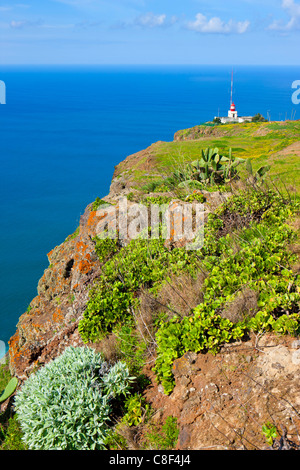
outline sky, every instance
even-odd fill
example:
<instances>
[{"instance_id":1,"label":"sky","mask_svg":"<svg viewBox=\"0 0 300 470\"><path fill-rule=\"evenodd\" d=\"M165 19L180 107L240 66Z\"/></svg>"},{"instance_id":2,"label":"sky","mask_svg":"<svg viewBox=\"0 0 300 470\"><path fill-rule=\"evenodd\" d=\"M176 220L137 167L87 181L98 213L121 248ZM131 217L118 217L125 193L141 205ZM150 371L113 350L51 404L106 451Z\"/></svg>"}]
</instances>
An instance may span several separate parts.
<instances>
[{"instance_id":1,"label":"sky","mask_svg":"<svg viewBox=\"0 0 300 470\"><path fill-rule=\"evenodd\" d=\"M108 64L112 65L129 64L149 64L168 65L172 64L221 65L225 64L248 65L300 65L300 0L84 0L13 0L0 0L0 65L21 64Z\"/></svg>"}]
</instances>

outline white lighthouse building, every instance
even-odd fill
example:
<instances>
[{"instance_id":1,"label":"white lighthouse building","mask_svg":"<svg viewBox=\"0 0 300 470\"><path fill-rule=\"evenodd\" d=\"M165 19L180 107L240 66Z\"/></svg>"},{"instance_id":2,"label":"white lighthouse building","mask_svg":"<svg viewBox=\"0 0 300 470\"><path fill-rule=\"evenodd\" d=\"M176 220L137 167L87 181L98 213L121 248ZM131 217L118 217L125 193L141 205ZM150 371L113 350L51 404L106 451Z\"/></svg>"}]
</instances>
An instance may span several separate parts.
<instances>
[{"instance_id":1,"label":"white lighthouse building","mask_svg":"<svg viewBox=\"0 0 300 470\"><path fill-rule=\"evenodd\" d=\"M240 123L247 122L251 122L252 120L252 116L238 116L238 113L235 105L233 101L232 102L233 88L233 75L232 73L231 86L231 91L230 108L228 112L228 116L226 117L215 117L215 119L220 119L221 123L223 123L223 124L236 122Z\"/></svg>"},{"instance_id":2,"label":"white lighthouse building","mask_svg":"<svg viewBox=\"0 0 300 470\"><path fill-rule=\"evenodd\" d=\"M230 110L228 112L228 117L236 120L238 119L238 114L234 103L231 103Z\"/></svg>"}]
</instances>

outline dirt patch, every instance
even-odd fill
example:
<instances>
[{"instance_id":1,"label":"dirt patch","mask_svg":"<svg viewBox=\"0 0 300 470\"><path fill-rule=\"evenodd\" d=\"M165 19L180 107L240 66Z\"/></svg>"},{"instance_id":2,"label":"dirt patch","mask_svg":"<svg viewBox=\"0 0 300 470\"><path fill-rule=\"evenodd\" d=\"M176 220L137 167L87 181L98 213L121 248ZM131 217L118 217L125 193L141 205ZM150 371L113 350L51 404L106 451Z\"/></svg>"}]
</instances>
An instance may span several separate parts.
<instances>
[{"instance_id":1,"label":"dirt patch","mask_svg":"<svg viewBox=\"0 0 300 470\"><path fill-rule=\"evenodd\" d=\"M285 339L270 335L259 338L255 336L245 343L226 345L218 355L188 353L174 362L173 371L176 386L169 396L164 395L162 387L153 381L152 388L148 389L146 396L156 410L160 410L162 420L171 415L177 417L180 431L177 446L179 450L223 449L242 450L259 450L271 447L261 429L263 425L269 423L275 426L278 440L285 434L286 438L299 447L300 415L299 380L300 376L300 355L299 342L289 338Z\"/></svg>"},{"instance_id":2,"label":"dirt patch","mask_svg":"<svg viewBox=\"0 0 300 470\"><path fill-rule=\"evenodd\" d=\"M296 157L300 157L300 141L297 141L288 146L282 150L279 151L272 155L272 157L292 155Z\"/></svg>"}]
</instances>

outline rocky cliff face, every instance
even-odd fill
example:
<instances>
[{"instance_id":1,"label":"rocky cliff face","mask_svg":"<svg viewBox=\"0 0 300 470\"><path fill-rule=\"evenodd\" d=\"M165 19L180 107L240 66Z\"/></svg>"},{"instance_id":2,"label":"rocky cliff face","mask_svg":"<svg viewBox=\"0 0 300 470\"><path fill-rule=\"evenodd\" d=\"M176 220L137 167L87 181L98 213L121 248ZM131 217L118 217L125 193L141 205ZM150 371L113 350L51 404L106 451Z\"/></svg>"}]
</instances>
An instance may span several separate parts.
<instances>
[{"instance_id":1,"label":"rocky cliff face","mask_svg":"<svg viewBox=\"0 0 300 470\"><path fill-rule=\"evenodd\" d=\"M96 235L98 225L101 221L101 216L89 204L81 217L79 228L60 245L56 247L48 254L49 264L38 284L38 294L32 301L28 309L19 319L16 332L9 342L9 359L11 373L21 380L26 378L36 367L44 364L61 354L67 346L82 346L83 343L78 332L78 324L86 307L89 296L89 291L95 279L101 274L101 264L97 256L93 239ZM118 204L118 200L129 192L131 187L130 177L127 176L128 169L132 163L140 160L151 153L150 148L129 156L115 168L109 194L103 200Z\"/></svg>"},{"instance_id":2,"label":"rocky cliff face","mask_svg":"<svg viewBox=\"0 0 300 470\"><path fill-rule=\"evenodd\" d=\"M273 448L300 449L299 435L300 421L300 393L299 389L300 375L300 341L268 335L258 338L253 336L249 341L239 344L226 345L217 355L188 353L174 362L173 369L175 380L175 388L170 396L165 396L160 386L156 384L154 379L146 394L147 398L158 412L162 420L169 415L177 417L180 430L177 448L181 450L213 449L218 450L259 450L271 448L262 432L262 426L267 423L274 424L279 428L277 437L274 441Z\"/></svg>"},{"instance_id":3,"label":"rocky cliff face","mask_svg":"<svg viewBox=\"0 0 300 470\"><path fill-rule=\"evenodd\" d=\"M84 310L88 297L89 288L100 271L100 264L96 255L92 239L95 234L95 227L98 222L98 218L95 211L91 211L91 206L88 206L81 218L79 229L63 243L55 248L48 254L49 264L38 284L38 294L32 301L28 310L20 317L15 335L11 338L9 344L10 366L11 372L21 379L26 377L37 365L43 364L56 357L69 345L83 345L77 330L78 322Z\"/></svg>"}]
</instances>

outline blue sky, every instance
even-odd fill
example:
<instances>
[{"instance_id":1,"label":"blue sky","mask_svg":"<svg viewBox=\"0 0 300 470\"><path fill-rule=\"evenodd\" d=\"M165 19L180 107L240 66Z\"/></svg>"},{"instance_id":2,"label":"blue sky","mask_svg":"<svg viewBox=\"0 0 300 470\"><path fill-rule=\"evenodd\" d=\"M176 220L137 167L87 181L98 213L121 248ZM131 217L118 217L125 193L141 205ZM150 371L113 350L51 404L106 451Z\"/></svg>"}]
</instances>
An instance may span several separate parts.
<instances>
[{"instance_id":1,"label":"blue sky","mask_svg":"<svg viewBox=\"0 0 300 470\"><path fill-rule=\"evenodd\" d=\"M300 65L300 0L88 0L0 0L0 64L228 64L245 65L249 64Z\"/></svg>"}]
</instances>

